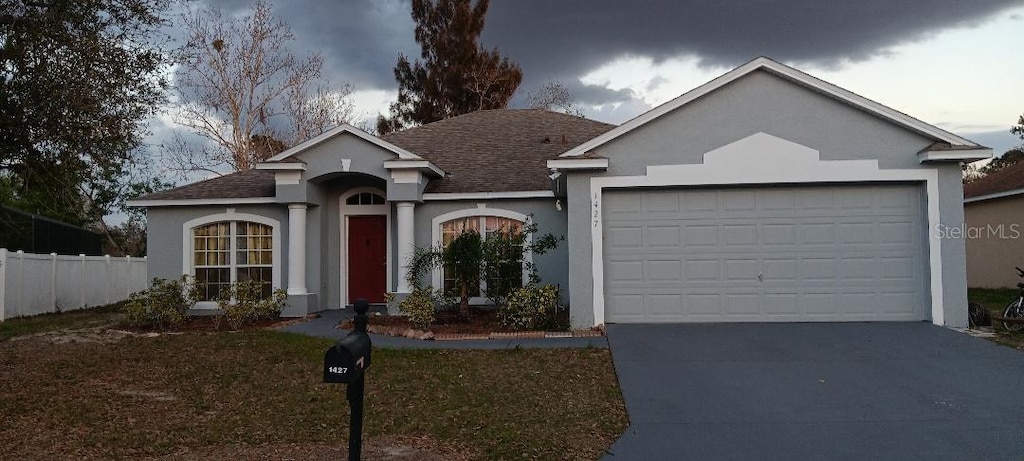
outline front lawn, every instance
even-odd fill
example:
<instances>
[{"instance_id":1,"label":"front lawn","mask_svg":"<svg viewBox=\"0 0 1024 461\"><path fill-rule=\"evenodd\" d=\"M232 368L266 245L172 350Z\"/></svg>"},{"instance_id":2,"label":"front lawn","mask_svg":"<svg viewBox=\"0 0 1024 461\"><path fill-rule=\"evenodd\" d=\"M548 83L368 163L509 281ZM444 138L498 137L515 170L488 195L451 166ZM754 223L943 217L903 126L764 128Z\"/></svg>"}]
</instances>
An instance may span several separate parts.
<instances>
[{"instance_id":1,"label":"front lawn","mask_svg":"<svg viewBox=\"0 0 1024 461\"><path fill-rule=\"evenodd\" d=\"M968 288L968 295L969 302L976 302L988 309L991 315L997 315L1001 316L1008 303L1017 297L1018 290L1014 289L1000 289ZM1024 330L1015 333L1007 332L998 321L993 321L995 336L991 338L994 342L1016 348L1024 351Z\"/></svg>"},{"instance_id":2,"label":"front lawn","mask_svg":"<svg viewBox=\"0 0 1024 461\"><path fill-rule=\"evenodd\" d=\"M16 336L37 333L67 329L77 329L112 325L122 322L124 317L121 312L124 303L116 303L111 305L86 309L68 311L60 313L51 313L25 317L18 317L0 322L0 341L6 340Z\"/></svg>"},{"instance_id":3,"label":"front lawn","mask_svg":"<svg viewBox=\"0 0 1024 461\"><path fill-rule=\"evenodd\" d=\"M322 356L330 341L270 331L250 331L239 333L187 333L153 337L129 336L113 341L60 342L47 335L0 342L0 441L0 459L65 459L169 456L197 459L325 459L341 457L346 446L348 411L343 385L321 384ZM364 454L371 460L406 453L406 459L597 459L628 425L608 350L602 349L552 350L524 349L495 351L375 350L367 384Z\"/></svg>"}]
</instances>

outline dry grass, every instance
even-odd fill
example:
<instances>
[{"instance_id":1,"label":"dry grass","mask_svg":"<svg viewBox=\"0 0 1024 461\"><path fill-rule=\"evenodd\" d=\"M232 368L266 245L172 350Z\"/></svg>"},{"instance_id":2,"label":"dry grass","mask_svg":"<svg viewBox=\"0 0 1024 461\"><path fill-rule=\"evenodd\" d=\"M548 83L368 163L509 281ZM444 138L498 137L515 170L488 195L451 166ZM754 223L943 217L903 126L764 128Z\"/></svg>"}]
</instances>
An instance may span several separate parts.
<instances>
[{"instance_id":1,"label":"dry grass","mask_svg":"<svg viewBox=\"0 0 1024 461\"><path fill-rule=\"evenodd\" d=\"M0 343L0 459L138 458L201 459L269 458L322 459L344 453L348 416L343 386L321 384L322 355L329 341L269 331L239 333L194 333L154 337L124 336L118 340L59 343L51 334ZM369 459L594 459L621 434L627 423L609 352L601 349L572 350L436 351L376 350L367 381L367 417L364 431Z\"/></svg>"},{"instance_id":2,"label":"dry grass","mask_svg":"<svg viewBox=\"0 0 1024 461\"><path fill-rule=\"evenodd\" d=\"M33 316L13 318L0 322L0 341L23 335L44 332L55 331L63 329L77 329L115 324L123 321L121 310L124 304L119 303L110 305L86 309L69 311L61 313L42 314Z\"/></svg>"}]
</instances>

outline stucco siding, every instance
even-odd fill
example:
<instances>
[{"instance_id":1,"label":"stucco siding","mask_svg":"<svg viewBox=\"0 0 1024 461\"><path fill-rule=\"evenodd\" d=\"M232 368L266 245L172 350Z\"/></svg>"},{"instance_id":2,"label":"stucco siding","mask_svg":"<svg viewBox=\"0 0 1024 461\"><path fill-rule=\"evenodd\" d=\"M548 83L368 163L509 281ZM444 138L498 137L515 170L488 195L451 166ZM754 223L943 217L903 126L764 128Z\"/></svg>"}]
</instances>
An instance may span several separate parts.
<instances>
[{"instance_id":1,"label":"stucco siding","mask_svg":"<svg viewBox=\"0 0 1024 461\"><path fill-rule=\"evenodd\" d=\"M967 328L967 281L965 241L961 239L940 238L941 248L944 315L944 325L956 328ZM939 193L940 223L964 223L962 178L962 172L958 163L947 163L933 166L939 171ZM935 229L928 230L933 233L938 231Z\"/></svg>"},{"instance_id":2,"label":"stucco siding","mask_svg":"<svg viewBox=\"0 0 1024 461\"><path fill-rule=\"evenodd\" d=\"M395 154L349 133L342 133L328 141L311 147L294 156L306 163L305 179L314 179L318 176L335 172L344 172L342 159L351 160L348 171L368 174L386 180L391 176L383 166L383 161L398 158Z\"/></svg>"},{"instance_id":3,"label":"stucco siding","mask_svg":"<svg viewBox=\"0 0 1024 461\"><path fill-rule=\"evenodd\" d=\"M647 165L662 165L702 163L702 154L759 132L770 134L820 151L822 160L878 159L880 168L921 168L915 154L931 144L931 140L862 111L765 72L757 71L665 115L597 149L596 153L611 158L607 175L643 175Z\"/></svg>"},{"instance_id":4,"label":"stucco siding","mask_svg":"<svg viewBox=\"0 0 1024 461\"><path fill-rule=\"evenodd\" d=\"M573 295L573 302L570 306L570 321L575 328L586 328L594 325L594 301L593 297L592 252L591 229L593 225L592 212L592 201L590 195L590 180L593 175L587 172L569 174L566 183L567 198L566 202L568 233L567 242L568 254L572 256L569 260L569 290Z\"/></svg>"},{"instance_id":5,"label":"stucco siding","mask_svg":"<svg viewBox=\"0 0 1024 461\"><path fill-rule=\"evenodd\" d=\"M343 247L342 237L340 197L355 188L372 188L384 194L385 182L366 176L343 176L330 181L323 182L309 188L315 195L316 200L320 203L318 215L320 222L318 227L319 233L317 237L318 245L314 248L310 246L308 259L316 263L314 270L318 273L318 286L320 291L321 307L325 309L337 309L343 307L348 302L343 302L342 285L348 282L342 279L341 259L347 257Z\"/></svg>"},{"instance_id":6,"label":"stucco siding","mask_svg":"<svg viewBox=\"0 0 1024 461\"><path fill-rule=\"evenodd\" d=\"M184 255L183 240L183 225L190 220L227 213L229 209L233 209L235 214L251 214L268 218L278 221L278 235L273 236L281 242L281 256L280 273L281 287L287 286L287 248L288 234L287 207L283 205L238 205L229 207L221 206L171 207L152 207L147 210L148 223L147 228L148 275L150 279L157 277L166 279L179 277L184 273L183 260Z\"/></svg>"},{"instance_id":7,"label":"stucco siding","mask_svg":"<svg viewBox=\"0 0 1024 461\"><path fill-rule=\"evenodd\" d=\"M968 287L999 288L1014 287L1021 281L1013 267L1024 267L1024 196L1019 195L1003 198L964 204L964 212L966 225L963 229L966 246L966 262Z\"/></svg>"}]
</instances>

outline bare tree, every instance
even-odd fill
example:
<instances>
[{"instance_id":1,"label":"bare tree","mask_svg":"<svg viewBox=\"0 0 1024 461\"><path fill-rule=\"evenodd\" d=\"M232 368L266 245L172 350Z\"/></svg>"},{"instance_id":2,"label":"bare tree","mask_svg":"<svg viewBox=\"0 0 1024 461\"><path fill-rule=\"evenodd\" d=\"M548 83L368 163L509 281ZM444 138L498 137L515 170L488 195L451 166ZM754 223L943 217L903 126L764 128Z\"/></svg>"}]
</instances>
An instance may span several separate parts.
<instances>
[{"instance_id":1,"label":"bare tree","mask_svg":"<svg viewBox=\"0 0 1024 461\"><path fill-rule=\"evenodd\" d=\"M559 111L572 115L580 117L584 116L582 108L575 103L575 97L564 84L557 80L552 80L547 82L535 91L528 92L527 97L531 108Z\"/></svg>"},{"instance_id":2,"label":"bare tree","mask_svg":"<svg viewBox=\"0 0 1024 461\"><path fill-rule=\"evenodd\" d=\"M323 57L315 53L304 57L298 56L287 48L295 38L291 28L273 14L272 5L264 0L257 0L247 16L239 18L214 10L193 10L183 15L182 22L189 35L181 53L177 87L180 103L174 121L208 141L199 147L179 136L168 151L169 167L182 172L195 171L220 172L226 167L238 171L245 170L288 147L315 136L332 127L348 121L352 116L353 106L348 97L351 92L349 84L333 87L322 74Z\"/></svg>"}]
</instances>

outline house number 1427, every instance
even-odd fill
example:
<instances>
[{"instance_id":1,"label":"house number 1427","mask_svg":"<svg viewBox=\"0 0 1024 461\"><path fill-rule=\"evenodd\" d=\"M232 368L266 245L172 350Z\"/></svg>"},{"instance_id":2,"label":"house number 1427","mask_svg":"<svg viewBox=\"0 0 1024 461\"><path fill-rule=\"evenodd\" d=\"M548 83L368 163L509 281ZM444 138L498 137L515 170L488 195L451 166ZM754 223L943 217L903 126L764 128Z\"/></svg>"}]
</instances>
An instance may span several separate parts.
<instances>
[{"instance_id":1,"label":"house number 1427","mask_svg":"<svg viewBox=\"0 0 1024 461\"><path fill-rule=\"evenodd\" d=\"M336 367L328 367L328 372L334 374L343 374L347 373L348 367L338 367L334 366Z\"/></svg>"}]
</instances>

